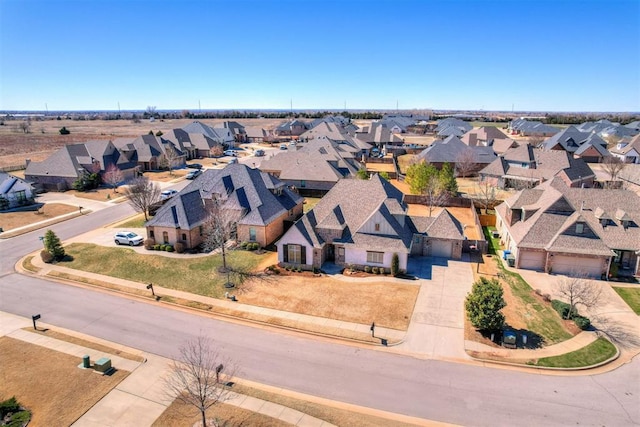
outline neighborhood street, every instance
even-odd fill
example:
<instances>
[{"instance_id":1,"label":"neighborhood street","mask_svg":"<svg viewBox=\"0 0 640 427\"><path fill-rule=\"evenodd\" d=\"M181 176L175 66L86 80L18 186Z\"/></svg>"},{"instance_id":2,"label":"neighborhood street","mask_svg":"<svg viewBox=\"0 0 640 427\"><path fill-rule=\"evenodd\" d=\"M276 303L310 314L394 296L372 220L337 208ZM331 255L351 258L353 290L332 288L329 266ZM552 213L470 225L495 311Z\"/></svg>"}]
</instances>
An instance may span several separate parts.
<instances>
[{"instance_id":1,"label":"neighborhood street","mask_svg":"<svg viewBox=\"0 0 640 427\"><path fill-rule=\"evenodd\" d=\"M21 275L14 272L13 265L23 255L39 248L42 230L0 241L2 264L0 283L0 310L27 317L37 313L42 314L42 321L167 357L176 356L180 343L201 333L212 337L222 346L222 352L236 360L241 367L240 377L267 384L345 402L428 419L466 425L568 425L640 425L640 361L636 359L614 371L601 375L562 376L428 360L390 353L386 350L341 344L331 341L226 322L179 310ZM63 240L130 215L134 212L125 202L51 227Z\"/></svg>"}]
</instances>

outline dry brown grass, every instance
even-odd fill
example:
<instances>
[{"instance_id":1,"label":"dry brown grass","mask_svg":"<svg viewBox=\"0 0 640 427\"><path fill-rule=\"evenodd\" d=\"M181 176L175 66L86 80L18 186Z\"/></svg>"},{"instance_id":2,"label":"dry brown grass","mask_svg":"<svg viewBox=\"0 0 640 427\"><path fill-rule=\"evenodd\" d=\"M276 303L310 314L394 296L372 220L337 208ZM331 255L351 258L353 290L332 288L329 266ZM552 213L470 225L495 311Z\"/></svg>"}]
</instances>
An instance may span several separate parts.
<instances>
[{"instance_id":1,"label":"dry brown grass","mask_svg":"<svg viewBox=\"0 0 640 427\"><path fill-rule=\"evenodd\" d=\"M395 168L393 164L391 163L366 163L366 170L369 172L380 172L395 173Z\"/></svg>"},{"instance_id":2,"label":"dry brown grass","mask_svg":"<svg viewBox=\"0 0 640 427\"><path fill-rule=\"evenodd\" d=\"M54 203L46 204L40 209L41 214L36 210L31 211L5 212L0 213L0 227L1 225L5 232L15 228L26 226L38 222L52 219L65 214L78 211L77 207L64 204Z\"/></svg>"},{"instance_id":3,"label":"dry brown grass","mask_svg":"<svg viewBox=\"0 0 640 427\"><path fill-rule=\"evenodd\" d=\"M40 271L41 269L33 264L32 262L34 257L33 256L29 256L25 258L24 257L23 263L22 265L25 270L36 273Z\"/></svg>"},{"instance_id":4,"label":"dry brown grass","mask_svg":"<svg viewBox=\"0 0 640 427\"><path fill-rule=\"evenodd\" d=\"M271 427L290 426L290 424L271 417L234 406L221 403L216 405L207 411L207 419L216 418L220 420L220 424L226 427L238 427L242 426L261 427ZM194 407L175 400L161 415L152 425L155 427L190 427L197 423L201 420L200 412Z\"/></svg>"},{"instance_id":5,"label":"dry brown grass","mask_svg":"<svg viewBox=\"0 0 640 427\"><path fill-rule=\"evenodd\" d=\"M98 188L90 190L86 191L68 190L64 193L67 195L71 195L80 198L93 200L106 202L112 199L118 198L123 196L121 189L119 192L115 192L110 188Z\"/></svg>"},{"instance_id":6,"label":"dry brown grass","mask_svg":"<svg viewBox=\"0 0 640 427\"><path fill-rule=\"evenodd\" d=\"M89 341L82 338L66 334L52 329L40 330L33 330L30 326L22 329L31 333L35 333L59 340L67 342L108 354L115 355L127 359L144 363L145 359L142 355L136 354L132 354L128 352L105 345L93 341Z\"/></svg>"},{"instance_id":7,"label":"dry brown grass","mask_svg":"<svg viewBox=\"0 0 640 427\"><path fill-rule=\"evenodd\" d=\"M167 182L181 178L187 175L190 169L174 169L171 173L168 171L150 171L144 172L144 176L148 178L153 181L158 181Z\"/></svg>"},{"instance_id":8,"label":"dry brown grass","mask_svg":"<svg viewBox=\"0 0 640 427\"><path fill-rule=\"evenodd\" d=\"M330 277L315 277L294 272L291 276L281 277L272 281L254 281L247 286L247 291L240 295L243 303L280 310L369 325L374 320L379 326L406 331L419 289L418 286L384 282L384 278L375 283L365 282L348 282L334 279Z\"/></svg>"},{"instance_id":9,"label":"dry brown grass","mask_svg":"<svg viewBox=\"0 0 640 427\"><path fill-rule=\"evenodd\" d=\"M432 136L416 135L403 135L399 136L404 140L405 144L413 144L424 145L425 147L431 145L435 139L436 138Z\"/></svg>"},{"instance_id":10,"label":"dry brown grass","mask_svg":"<svg viewBox=\"0 0 640 427\"><path fill-rule=\"evenodd\" d=\"M0 400L5 400L15 395L18 401L32 412L32 420L29 426L62 426L70 425L74 422L126 377L129 373L120 369L110 376L97 375L94 370L84 370L77 367L81 361L77 358L42 347L7 337L0 337L0 358L2 365L0 372Z\"/></svg>"}]
</instances>

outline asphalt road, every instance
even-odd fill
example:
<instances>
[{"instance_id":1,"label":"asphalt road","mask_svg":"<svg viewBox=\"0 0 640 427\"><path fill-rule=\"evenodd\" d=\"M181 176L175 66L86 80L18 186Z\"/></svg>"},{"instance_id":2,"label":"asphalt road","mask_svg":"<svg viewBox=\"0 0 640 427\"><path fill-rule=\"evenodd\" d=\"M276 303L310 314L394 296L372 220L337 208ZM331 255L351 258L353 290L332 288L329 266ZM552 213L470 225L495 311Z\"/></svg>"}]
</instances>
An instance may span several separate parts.
<instances>
[{"instance_id":1,"label":"asphalt road","mask_svg":"<svg viewBox=\"0 0 640 427\"><path fill-rule=\"evenodd\" d=\"M42 314L42 321L168 357L175 356L180 343L199 334L209 335L219 343L222 353L237 361L242 378L327 398L427 419L466 425L598 425L617 426L640 425L640 363L638 359L610 373L587 376L549 376L430 360L423 360L391 353L229 323L156 305L12 273L13 264L22 254L40 247L39 231L0 242L2 265L0 277L0 310L28 317L36 313ZM56 225L53 229L64 239L131 214L131 208L124 203L114 207Z\"/></svg>"}]
</instances>

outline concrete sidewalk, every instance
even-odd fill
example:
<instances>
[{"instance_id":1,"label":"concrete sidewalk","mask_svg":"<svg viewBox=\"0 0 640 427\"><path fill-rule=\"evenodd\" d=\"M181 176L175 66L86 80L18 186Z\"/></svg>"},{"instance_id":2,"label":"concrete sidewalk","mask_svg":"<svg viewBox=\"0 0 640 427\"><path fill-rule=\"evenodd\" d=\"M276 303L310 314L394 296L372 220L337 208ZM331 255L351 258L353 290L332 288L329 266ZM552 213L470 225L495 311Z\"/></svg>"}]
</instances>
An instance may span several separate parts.
<instances>
[{"instance_id":1,"label":"concrete sidewalk","mask_svg":"<svg viewBox=\"0 0 640 427\"><path fill-rule=\"evenodd\" d=\"M156 355L145 354L145 362L139 362L106 353L21 329L32 325L29 319L2 312L0 312L0 335L9 337L77 357L80 364L83 355L90 355L92 361L102 357L110 357L114 368L130 372L128 376L72 425L80 427L125 426L151 426L174 400L165 393L164 379L170 372L170 360ZM296 426L329 427L333 425L288 407L248 396L232 392L224 403L272 417ZM124 348L118 344L103 342L103 344L116 348ZM130 354L140 353L134 349L126 349ZM87 340L92 340L92 337L82 336ZM41 327L48 327L43 323ZM79 335L70 331L74 335Z\"/></svg>"}]
</instances>

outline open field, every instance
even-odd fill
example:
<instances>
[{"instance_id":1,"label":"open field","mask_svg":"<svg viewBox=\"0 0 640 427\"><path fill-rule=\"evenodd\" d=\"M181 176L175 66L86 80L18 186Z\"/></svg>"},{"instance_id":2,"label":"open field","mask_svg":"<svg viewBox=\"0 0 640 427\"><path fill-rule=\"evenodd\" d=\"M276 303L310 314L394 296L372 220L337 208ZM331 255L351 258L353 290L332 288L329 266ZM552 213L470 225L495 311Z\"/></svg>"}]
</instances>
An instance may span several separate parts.
<instances>
[{"instance_id":1,"label":"open field","mask_svg":"<svg viewBox=\"0 0 640 427\"><path fill-rule=\"evenodd\" d=\"M65 214L78 211L77 207L69 205L57 203L49 203L51 204L39 205L34 205L34 210L30 210L9 212L0 212L0 226L5 232L15 228L26 226L38 222L51 219ZM40 206L40 211L36 210L36 206Z\"/></svg>"},{"instance_id":2,"label":"open field","mask_svg":"<svg viewBox=\"0 0 640 427\"><path fill-rule=\"evenodd\" d=\"M81 359L42 347L7 337L0 337L0 358L2 365L0 372L0 400L4 400L14 395L20 403L32 412L32 420L29 426L67 426L74 422L126 377L128 372L120 370L109 376L98 375L92 370L84 370L77 367Z\"/></svg>"}]
</instances>

